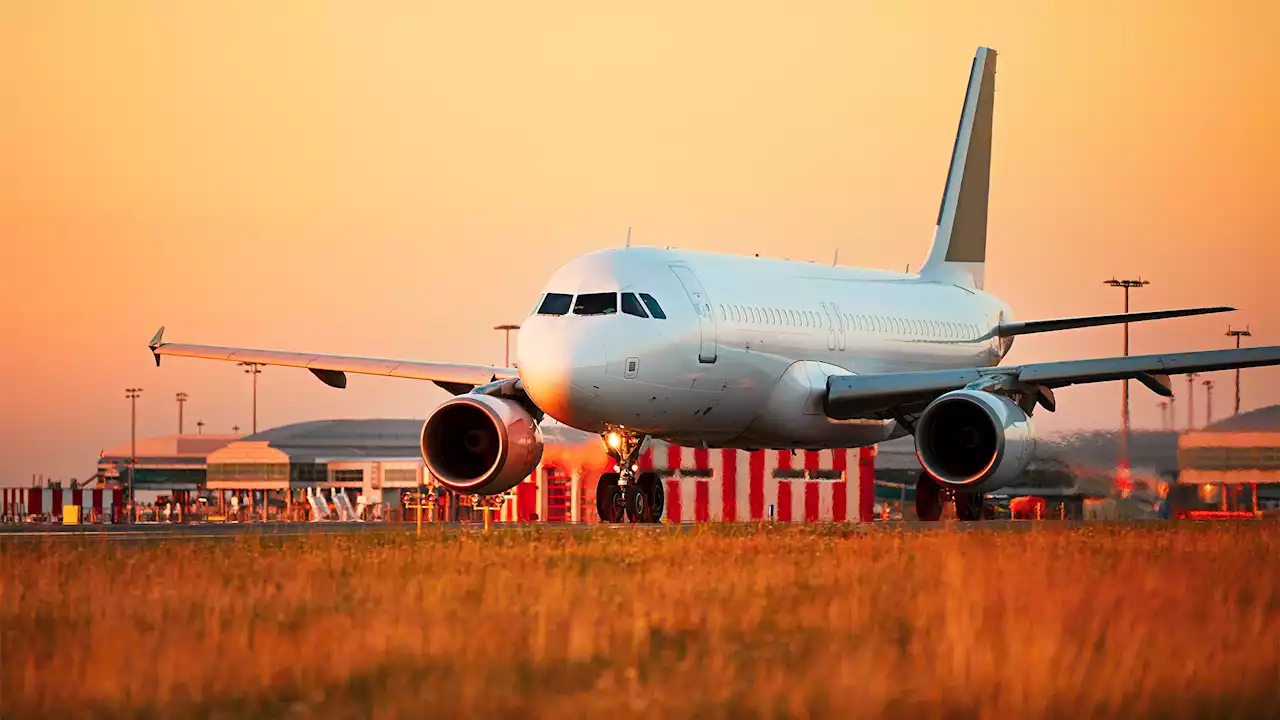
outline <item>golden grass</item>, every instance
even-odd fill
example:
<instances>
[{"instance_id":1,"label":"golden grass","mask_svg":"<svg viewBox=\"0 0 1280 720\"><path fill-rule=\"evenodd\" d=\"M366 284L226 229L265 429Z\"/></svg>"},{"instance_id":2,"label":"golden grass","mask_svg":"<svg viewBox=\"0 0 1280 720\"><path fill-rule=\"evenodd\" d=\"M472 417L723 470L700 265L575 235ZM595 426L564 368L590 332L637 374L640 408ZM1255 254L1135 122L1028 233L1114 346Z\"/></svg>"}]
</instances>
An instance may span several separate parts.
<instances>
[{"instance_id":1,"label":"golden grass","mask_svg":"<svg viewBox=\"0 0 1280 720\"><path fill-rule=\"evenodd\" d=\"M922 532L846 527L712 526L695 530L504 530L483 534L432 529L423 540L396 532L357 535L113 543L99 539L8 542L0 551L0 717L89 715L350 717L599 716L613 717L890 716L908 717L1251 716L1280 712L1280 527L1269 523L1198 525L1185 523Z\"/></svg>"}]
</instances>

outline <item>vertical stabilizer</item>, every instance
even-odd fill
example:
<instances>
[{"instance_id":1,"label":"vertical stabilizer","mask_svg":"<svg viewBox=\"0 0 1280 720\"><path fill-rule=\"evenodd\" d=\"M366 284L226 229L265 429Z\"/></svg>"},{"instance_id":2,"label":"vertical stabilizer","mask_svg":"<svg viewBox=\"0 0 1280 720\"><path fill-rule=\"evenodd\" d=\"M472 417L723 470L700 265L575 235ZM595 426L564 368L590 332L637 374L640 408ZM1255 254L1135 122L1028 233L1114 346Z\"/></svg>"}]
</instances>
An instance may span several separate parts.
<instances>
[{"instance_id":1,"label":"vertical stabilizer","mask_svg":"<svg viewBox=\"0 0 1280 720\"><path fill-rule=\"evenodd\" d=\"M923 279L945 282L978 289L982 288L985 258L995 82L996 51L979 47L973 62L931 248L919 274Z\"/></svg>"}]
</instances>

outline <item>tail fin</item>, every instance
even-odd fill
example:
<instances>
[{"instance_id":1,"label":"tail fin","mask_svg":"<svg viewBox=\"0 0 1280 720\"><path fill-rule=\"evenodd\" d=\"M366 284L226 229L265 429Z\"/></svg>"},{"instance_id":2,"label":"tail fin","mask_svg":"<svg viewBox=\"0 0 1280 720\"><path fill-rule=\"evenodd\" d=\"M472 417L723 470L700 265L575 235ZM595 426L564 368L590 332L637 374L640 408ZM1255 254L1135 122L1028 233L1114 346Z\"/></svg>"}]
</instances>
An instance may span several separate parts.
<instances>
[{"instance_id":1,"label":"tail fin","mask_svg":"<svg viewBox=\"0 0 1280 720\"><path fill-rule=\"evenodd\" d=\"M931 249L919 274L924 279L950 283L978 289L983 288L994 102L996 51L980 47L974 58Z\"/></svg>"}]
</instances>

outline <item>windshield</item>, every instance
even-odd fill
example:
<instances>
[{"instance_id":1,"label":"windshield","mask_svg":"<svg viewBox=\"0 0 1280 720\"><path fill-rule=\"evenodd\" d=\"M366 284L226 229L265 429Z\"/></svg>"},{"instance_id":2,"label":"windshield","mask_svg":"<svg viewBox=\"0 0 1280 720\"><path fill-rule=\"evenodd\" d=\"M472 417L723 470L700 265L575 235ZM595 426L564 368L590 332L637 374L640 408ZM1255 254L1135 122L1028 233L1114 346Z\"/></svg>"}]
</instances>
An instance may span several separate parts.
<instances>
[{"instance_id":1,"label":"windshield","mask_svg":"<svg viewBox=\"0 0 1280 720\"><path fill-rule=\"evenodd\" d=\"M617 293L589 293L578 296L573 306L573 314L578 315L598 315L615 314L617 310Z\"/></svg>"},{"instance_id":2,"label":"windshield","mask_svg":"<svg viewBox=\"0 0 1280 720\"><path fill-rule=\"evenodd\" d=\"M553 315L560 316L568 313L572 303L572 296L567 294L553 293L547 293L537 310L537 314L544 315Z\"/></svg>"},{"instance_id":3,"label":"windshield","mask_svg":"<svg viewBox=\"0 0 1280 720\"><path fill-rule=\"evenodd\" d=\"M640 293L640 297L648 309L653 318L660 319L666 319L666 316L658 302L652 295L645 293Z\"/></svg>"},{"instance_id":4,"label":"windshield","mask_svg":"<svg viewBox=\"0 0 1280 720\"><path fill-rule=\"evenodd\" d=\"M621 294L621 309L622 313L642 318L647 318L649 317L640 301L635 294L630 292Z\"/></svg>"}]
</instances>

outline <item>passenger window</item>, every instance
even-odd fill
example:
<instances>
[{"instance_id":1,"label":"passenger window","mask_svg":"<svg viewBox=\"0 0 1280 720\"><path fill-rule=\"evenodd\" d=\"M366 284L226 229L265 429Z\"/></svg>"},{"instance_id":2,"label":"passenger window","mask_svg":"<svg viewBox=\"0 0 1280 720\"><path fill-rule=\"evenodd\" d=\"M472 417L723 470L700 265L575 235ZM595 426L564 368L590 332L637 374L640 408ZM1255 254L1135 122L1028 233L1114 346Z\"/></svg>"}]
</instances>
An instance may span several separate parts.
<instances>
[{"instance_id":1,"label":"passenger window","mask_svg":"<svg viewBox=\"0 0 1280 720\"><path fill-rule=\"evenodd\" d=\"M617 310L617 293L588 293L577 296L573 309L573 314L585 316L615 314Z\"/></svg>"},{"instance_id":2,"label":"passenger window","mask_svg":"<svg viewBox=\"0 0 1280 720\"><path fill-rule=\"evenodd\" d=\"M667 317L656 299L652 295L645 293L640 293L639 296L648 309L651 316L656 319L667 319Z\"/></svg>"},{"instance_id":3,"label":"passenger window","mask_svg":"<svg viewBox=\"0 0 1280 720\"><path fill-rule=\"evenodd\" d=\"M621 297L622 298L621 305L622 313L647 319L649 316L645 311L641 303L634 293L623 293Z\"/></svg>"},{"instance_id":4,"label":"passenger window","mask_svg":"<svg viewBox=\"0 0 1280 720\"><path fill-rule=\"evenodd\" d=\"M537 314L544 315L562 316L568 313L572 305L573 295L554 293L547 293L538 308Z\"/></svg>"}]
</instances>

